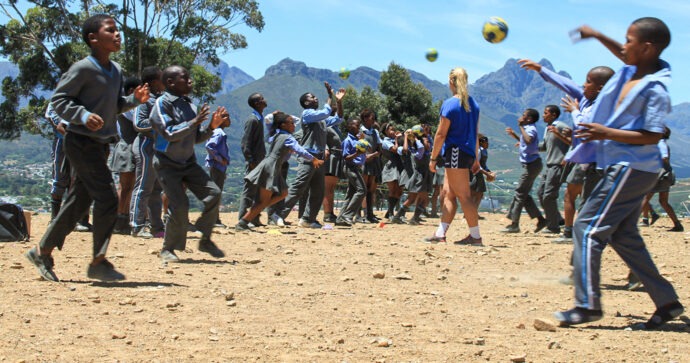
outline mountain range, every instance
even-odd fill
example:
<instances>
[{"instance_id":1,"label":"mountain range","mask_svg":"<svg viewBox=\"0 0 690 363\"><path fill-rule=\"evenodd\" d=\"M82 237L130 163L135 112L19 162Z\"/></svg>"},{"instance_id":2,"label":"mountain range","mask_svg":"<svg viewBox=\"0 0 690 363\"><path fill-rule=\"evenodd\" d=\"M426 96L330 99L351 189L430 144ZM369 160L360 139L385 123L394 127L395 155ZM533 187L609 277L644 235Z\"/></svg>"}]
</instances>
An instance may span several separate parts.
<instances>
[{"instance_id":1,"label":"mountain range","mask_svg":"<svg viewBox=\"0 0 690 363\"><path fill-rule=\"evenodd\" d=\"M255 79L240 69L223 62L212 68L222 79L222 89L216 96L216 104L225 106L230 112L233 122L228 133L232 159L238 163L243 159L239 150L244 120L251 112L246 100L249 94L261 91L268 103L267 112L278 110L298 115L302 112L298 102L299 96L306 92L311 92L324 101L327 97L322 82L327 81L335 88L352 86L359 91L367 86L377 90L381 72L368 67L362 66L352 70L347 80L341 79L336 71L309 67L303 62L285 58L267 69L261 78ZM502 68L481 77L469 87L471 95L476 99L481 108L480 131L491 138L492 163L500 167L515 167L516 160L514 142L505 132L505 127L515 127L517 118L525 108L534 108L541 111L546 104L559 104L563 95L561 91L543 81L536 72L521 70L516 59L508 59ZM674 131L669 143L672 150L672 163L679 177L690 177L690 149L685 147L690 141L690 103L683 103L673 106L673 111L667 119L667 124ZM431 93L434 101L442 100L450 96L447 85L431 79L420 73L409 70L411 78L414 82L422 83ZM16 67L8 62L0 62L0 78L16 75ZM556 71L550 61L543 59L539 62L544 67ZM563 114L560 119L569 122L569 114ZM560 74L570 78L567 72L557 71ZM539 122L539 127L543 132L543 123Z\"/></svg>"}]
</instances>

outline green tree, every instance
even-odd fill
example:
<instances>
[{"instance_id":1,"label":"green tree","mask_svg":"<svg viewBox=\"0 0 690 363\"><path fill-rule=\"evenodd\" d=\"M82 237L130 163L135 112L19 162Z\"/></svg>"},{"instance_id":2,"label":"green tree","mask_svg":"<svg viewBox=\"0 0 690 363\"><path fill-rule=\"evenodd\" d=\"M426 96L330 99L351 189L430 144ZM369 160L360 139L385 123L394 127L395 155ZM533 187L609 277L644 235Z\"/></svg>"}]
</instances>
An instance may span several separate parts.
<instances>
[{"instance_id":1,"label":"green tree","mask_svg":"<svg viewBox=\"0 0 690 363\"><path fill-rule=\"evenodd\" d=\"M389 115L390 120L402 125L407 128L420 123L429 123L433 125L438 117L438 104L433 103L431 92L420 83L414 83L411 79L409 72L401 66L392 62L386 71L382 72L379 84L379 90L385 96L384 103Z\"/></svg>"},{"instance_id":2,"label":"green tree","mask_svg":"<svg viewBox=\"0 0 690 363\"><path fill-rule=\"evenodd\" d=\"M194 93L198 99L213 102L213 94L220 90L221 84L219 77L204 67L219 64L219 55L234 49L247 48L246 36L231 30L240 24L261 32L265 24L256 0L182 0L172 1L150 0L123 0L121 5L107 4L100 0L29 0L30 7L24 12L17 6L17 0L0 1L0 8L10 20L0 26L0 53L19 67L19 74L15 79L7 78L2 82L2 90L5 100L0 106L0 139L15 139L25 130L34 133L48 133L45 122L41 122L47 102L46 94L54 89L61 75L77 60L88 54L88 47L82 42L80 26L83 20L96 13L108 13L115 19L124 35L123 51L113 56L127 75L139 75L143 68L150 65L166 66L176 64L187 67L195 78ZM28 105L20 108L19 103L28 98Z\"/></svg>"},{"instance_id":3,"label":"green tree","mask_svg":"<svg viewBox=\"0 0 690 363\"><path fill-rule=\"evenodd\" d=\"M347 89L346 95L343 101L344 117L346 120L354 117L359 117L360 112L366 108L374 111L377 115L377 119L380 124L387 121L389 118L389 114L386 108L383 96L377 91L366 85L359 94L356 89L350 85Z\"/></svg>"}]
</instances>

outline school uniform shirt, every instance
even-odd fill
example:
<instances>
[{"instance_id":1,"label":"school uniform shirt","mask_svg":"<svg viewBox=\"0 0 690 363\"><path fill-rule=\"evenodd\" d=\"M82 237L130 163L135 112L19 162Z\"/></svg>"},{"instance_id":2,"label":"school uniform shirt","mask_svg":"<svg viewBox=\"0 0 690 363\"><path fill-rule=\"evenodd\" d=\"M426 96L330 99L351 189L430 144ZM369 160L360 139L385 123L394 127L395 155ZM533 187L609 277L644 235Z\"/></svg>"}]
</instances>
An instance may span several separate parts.
<instances>
[{"instance_id":1,"label":"school uniform shirt","mask_svg":"<svg viewBox=\"0 0 690 363\"><path fill-rule=\"evenodd\" d=\"M136 137L138 133L134 127L134 120L136 116L136 108L128 111L119 115L117 119L117 130L120 137L126 144L131 145Z\"/></svg>"},{"instance_id":2,"label":"school uniform shirt","mask_svg":"<svg viewBox=\"0 0 690 363\"><path fill-rule=\"evenodd\" d=\"M153 138L153 131L150 119L151 112L155 105L156 99L161 96L150 92L148 101L140 105L135 109L136 115L134 122L134 127L138 132L144 136L149 138Z\"/></svg>"},{"instance_id":3,"label":"school uniform shirt","mask_svg":"<svg viewBox=\"0 0 690 363\"><path fill-rule=\"evenodd\" d=\"M178 164L196 163L194 151L194 144L207 140L213 132L209 127L195 124L194 120L197 114L197 108L187 96L177 96L166 92L157 99L151 114L150 119L154 133L154 149L158 156L163 156L168 160Z\"/></svg>"},{"instance_id":4,"label":"school uniform shirt","mask_svg":"<svg viewBox=\"0 0 690 363\"><path fill-rule=\"evenodd\" d=\"M476 157L476 146L480 107L473 98L469 96L468 101L470 108L469 113L465 110L460 99L456 97L450 97L443 102L439 115L450 120L450 124L441 155L444 155L446 148L457 147L464 153L471 156Z\"/></svg>"},{"instance_id":5,"label":"school uniform shirt","mask_svg":"<svg viewBox=\"0 0 690 363\"><path fill-rule=\"evenodd\" d=\"M562 162L570 146L559 138L552 132L547 129L544 134L544 139L539 145L539 151L546 152L545 159L546 166L561 165ZM561 132L566 126L565 124L559 121L555 121L550 124L557 128L557 132Z\"/></svg>"},{"instance_id":6,"label":"school uniform shirt","mask_svg":"<svg viewBox=\"0 0 690 363\"><path fill-rule=\"evenodd\" d=\"M537 127L533 124L523 125L524 132L531 137L531 142L527 144L524 138L522 132L520 132L519 149L519 159L521 163L530 163L540 158L538 148L539 143L538 132Z\"/></svg>"},{"instance_id":7,"label":"school uniform shirt","mask_svg":"<svg viewBox=\"0 0 690 363\"><path fill-rule=\"evenodd\" d=\"M224 130L220 126L214 130L212 135L206 143L205 146L207 151L207 155L205 159L205 167L212 168L219 170L220 172L225 173L229 159L229 152L227 144L227 136Z\"/></svg>"},{"instance_id":8,"label":"school uniform shirt","mask_svg":"<svg viewBox=\"0 0 690 363\"><path fill-rule=\"evenodd\" d=\"M327 135L326 128L340 124L344 120L337 116L330 116L332 109L330 105L326 104L321 110L309 109L305 109L302 114L301 123L302 134L301 143L308 152L318 155L324 152L326 147L326 137Z\"/></svg>"},{"instance_id":9,"label":"school uniform shirt","mask_svg":"<svg viewBox=\"0 0 690 363\"><path fill-rule=\"evenodd\" d=\"M110 61L110 70L101 66L93 56L88 56L72 65L62 76L51 99L51 103L56 113L63 119L69 122L68 131L92 138L103 144L117 141L117 130L116 121L118 115L138 105L139 101L132 95L125 96L122 86L124 82L120 67L116 62ZM89 130L85 125L92 112L103 118L104 124L101 129L94 131Z\"/></svg>"},{"instance_id":10,"label":"school uniform shirt","mask_svg":"<svg viewBox=\"0 0 690 363\"><path fill-rule=\"evenodd\" d=\"M624 130L644 130L655 133L663 133L665 124L664 119L671 110L670 97L667 90L670 79L670 64L660 59L661 69L655 73L644 76L628 93L617 107L618 99L625 83L633 77L636 71L636 66L626 65L620 70L608 81L599 94L597 101L589 116L588 121L602 124L607 127ZM656 144L646 145L635 145L608 140L597 140L589 143L596 145L596 155L580 155L587 158L585 162L597 162L597 166L603 168L616 164L628 165L633 169L641 171L656 173L662 165L660 153Z\"/></svg>"},{"instance_id":11,"label":"school uniform shirt","mask_svg":"<svg viewBox=\"0 0 690 363\"><path fill-rule=\"evenodd\" d=\"M357 153L356 145L359 140L355 135L349 133L345 139L342 144L343 153L343 157L345 157ZM364 164L366 157L365 153L361 153L355 157L351 160L346 162L347 164L360 166Z\"/></svg>"}]
</instances>

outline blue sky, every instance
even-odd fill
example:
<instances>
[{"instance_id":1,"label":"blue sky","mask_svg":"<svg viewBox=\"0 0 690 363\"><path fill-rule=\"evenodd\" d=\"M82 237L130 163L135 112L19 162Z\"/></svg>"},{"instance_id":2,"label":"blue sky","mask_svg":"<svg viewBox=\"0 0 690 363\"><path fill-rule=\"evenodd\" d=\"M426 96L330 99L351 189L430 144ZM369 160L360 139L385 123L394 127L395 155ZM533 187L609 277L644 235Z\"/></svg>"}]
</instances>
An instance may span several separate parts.
<instances>
[{"instance_id":1,"label":"blue sky","mask_svg":"<svg viewBox=\"0 0 690 363\"><path fill-rule=\"evenodd\" d=\"M549 59L557 70L565 70L578 82L583 82L587 71L596 65L608 65L617 71L623 64L596 40L585 40L573 45L567 34L571 30L585 23L623 43L628 24L639 17L654 16L664 20L671 30L673 41L661 56L671 64L673 81L670 90L673 104L690 101L690 28L687 24L690 17L690 0L560 0L548 1L526 0L479 0L475 1L443 0L418 1L406 0L266 0L259 3L267 25L262 32L238 27L233 29L246 35L250 47L223 55L222 59L232 66L236 66L256 78L260 78L268 67L286 57L305 62L308 66L336 70L342 67L368 66L377 70L385 70L391 61L420 72L433 79L446 83L449 70L458 65L468 70L471 82L502 67L509 58ZM492 16L500 16L508 22L510 28L508 38L500 44L487 43L480 34L483 21ZM428 48L436 48L440 55L436 62L427 62L424 56Z\"/></svg>"}]
</instances>

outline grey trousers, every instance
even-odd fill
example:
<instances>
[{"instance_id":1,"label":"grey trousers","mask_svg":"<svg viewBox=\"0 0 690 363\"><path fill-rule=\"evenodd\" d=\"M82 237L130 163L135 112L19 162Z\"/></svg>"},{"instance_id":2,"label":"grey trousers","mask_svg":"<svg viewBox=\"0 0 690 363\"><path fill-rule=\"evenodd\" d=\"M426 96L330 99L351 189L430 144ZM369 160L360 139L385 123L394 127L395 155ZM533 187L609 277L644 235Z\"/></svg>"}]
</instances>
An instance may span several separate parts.
<instances>
[{"instance_id":1,"label":"grey trousers","mask_svg":"<svg viewBox=\"0 0 690 363\"><path fill-rule=\"evenodd\" d=\"M574 247L573 262L573 275L575 287L575 305L582 308L601 310L600 272L602 252L608 243L613 248L635 275L639 277L654 303L658 307L677 301L678 297L673 287L658 271L646 247L637 227L637 223L641 210L641 203L644 197L656 183L657 173L642 172L623 165L612 165L605 170L603 178L586 201L579 213L573 228Z\"/></svg>"},{"instance_id":2,"label":"grey trousers","mask_svg":"<svg viewBox=\"0 0 690 363\"><path fill-rule=\"evenodd\" d=\"M238 221L246 214L247 210L251 208L254 205L258 198L258 187L244 179L243 180L243 188L239 203L238 217ZM245 177L252 169L249 164L250 163L246 163L245 168Z\"/></svg>"},{"instance_id":3,"label":"grey trousers","mask_svg":"<svg viewBox=\"0 0 690 363\"><path fill-rule=\"evenodd\" d=\"M64 152L70 164L72 181L63 205L55 218L49 225L39 244L41 249L56 248L62 249L66 236L72 232L78 221L88 214L92 201L94 202L93 215L93 257L105 255L117 217L118 198L113 179L107 164L108 145L100 143L87 136L69 132L64 136Z\"/></svg>"},{"instance_id":4,"label":"grey trousers","mask_svg":"<svg viewBox=\"0 0 690 363\"><path fill-rule=\"evenodd\" d=\"M154 155L153 164L158 173L159 179L168 199L168 211L169 217L165 226L165 235L162 249L170 250L184 250L186 246L186 238L189 221L188 217L189 203L183 184L204 204L204 209L194 225L202 234L202 238L210 238L212 230L217 218L220 201L220 188L211 180L202 167L195 162L189 162L185 164L173 163Z\"/></svg>"},{"instance_id":5,"label":"grey trousers","mask_svg":"<svg viewBox=\"0 0 690 363\"><path fill-rule=\"evenodd\" d=\"M539 175L543 166L542 161L540 158L530 163L522 164L523 172L519 179L518 186L515 190L514 196L509 213L510 218L514 224L519 223L521 212L524 207L531 219L542 216L530 193L536 179Z\"/></svg>"},{"instance_id":6,"label":"grey trousers","mask_svg":"<svg viewBox=\"0 0 690 363\"><path fill-rule=\"evenodd\" d=\"M151 224L152 231L161 231L164 227L161 217L162 207L162 187L158 180L157 173L152 164L153 156L153 139L140 135L133 141L133 150L135 162L135 182L132 194L130 206L130 225L134 228L139 228L144 226L148 217Z\"/></svg>"},{"instance_id":7,"label":"grey trousers","mask_svg":"<svg viewBox=\"0 0 690 363\"><path fill-rule=\"evenodd\" d=\"M300 160L297 170L296 176L293 182L288 189L288 196L286 197L284 205L280 215L283 219L287 218L292 209L300 200L304 193L309 193L308 201L302 219L311 223L315 222L322 203L325 192L325 168L314 168L311 162L305 162Z\"/></svg>"},{"instance_id":8,"label":"grey trousers","mask_svg":"<svg viewBox=\"0 0 690 363\"><path fill-rule=\"evenodd\" d=\"M362 175L361 168L358 166L346 164L343 170L348 181L348 187L345 200L343 206L337 219L340 221L346 220L351 222L358 213L361 208L363 201L367 191Z\"/></svg>"},{"instance_id":9,"label":"grey trousers","mask_svg":"<svg viewBox=\"0 0 690 363\"><path fill-rule=\"evenodd\" d=\"M558 165L548 165L545 172L542 174L542 178L537 193L541 205L544 211L545 217L547 221L547 228L551 230L560 230L559 222L562 218L558 208L558 201L559 193L562 182L563 166L556 164Z\"/></svg>"},{"instance_id":10,"label":"grey trousers","mask_svg":"<svg viewBox=\"0 0 690 363\"><path fill-rule=\"evenodd\" d=\"M222 192L224 188L224 185L226 177L226 171L221 171L215 168L211 167L209 169L209 175L210 179L214 182L219 189L220 193L219 202L219 207L222 199ZM215 215L215 221L220 223L219 212L219 208Z\"/></svg>"}]
</instances>

